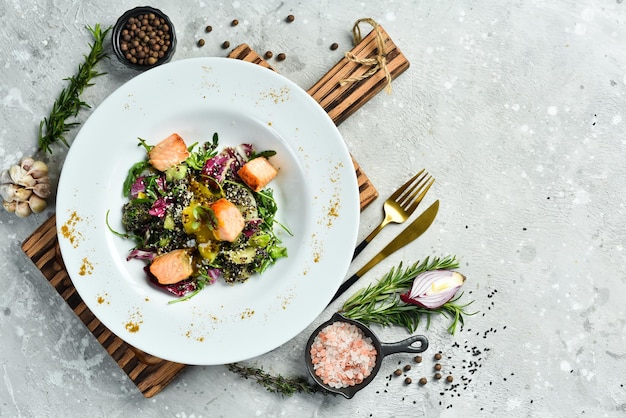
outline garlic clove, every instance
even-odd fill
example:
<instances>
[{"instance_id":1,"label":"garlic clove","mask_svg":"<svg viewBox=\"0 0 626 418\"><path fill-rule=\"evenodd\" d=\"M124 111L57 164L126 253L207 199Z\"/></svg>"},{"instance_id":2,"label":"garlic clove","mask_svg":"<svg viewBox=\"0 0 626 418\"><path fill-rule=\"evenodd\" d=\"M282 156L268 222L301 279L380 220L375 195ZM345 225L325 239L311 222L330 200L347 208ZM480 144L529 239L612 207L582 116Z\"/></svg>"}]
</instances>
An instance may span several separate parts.
<instances>
[{"instance_id":1,"label":"garlic clove","mask_svg":"<svg viewBox=\"0 0 626 418\"><path fill-rule=\"evenodd\" d=\"M28 172L31 168L35 162L35 161L33 158L29 157L24 157L20 162L20 166L26 171Z\"/></svg>"},{"instance_id":2,"label":"garlic clove","mask_svg":"<svg viewBox=\"0 0 626 418\"><path fill-rule=\"evenodd\" d=\"M16 194L20 187L14 184L4 184L0 185L0 194L3 200L7 202L11 202L16 200Z\"/></svg>"},{"instance_id":3,"label":"garlic clove","mask_svg":"<svg viewBox=\"0 0 626 418\"><path fill-rule=\"evenodd\" d=\"M8 170L3 170L0 174L0 183L4 184L11 183L12 183L12 180Z\"/></svg>"},{"instance_id":4,"label":"garlic clove","mask_svg":"<svg viewBox=\"0 0 626 418\"><path fill-rule=\"evenodd\" d=\"M30 174L33 178L37 179L48 175L48 166L42 161L34 161L30 169L28 170L28 174Z\"/></svg>"},{"instance_id":5,"label":"garlic clove","mask_svg":"<svg viewBox=\"0 0 626 418\"><path fill-rule=\"evenodd\" d=\"M50 184L50 181L48 176L42 176L44 177L36 178L35 179L37 184Z\"/></svg>"},{"instance_id":6,"label":"garlic clove","mask_svg":"<svg viewBox=\"0 0 626 418\"><path fill-rule=\"evenodd\" d=\"M31 214L32 214L32 211L28 202L18 202L16 206L15 214L19 217L25 218Z\"/></svg>"},{"instance_id":7,"label":"garlic clove","mask_svg":"<svg viewBox=\"0 0 626 418\"><path fill-rule=\"evenodd\" d=\"M30 198L33 193L33 191L29 189L18 187L15 191L15 200L19 202L26 201Z\"/></svg>"},{"instance_id":8,"label":"garlic clove","mask_svg":"<svg viewBox=\"0 0 626 418\"><path fill-rule=\"evenodd\" d=\"M17 204L18 203L14 201L12 202L3 201L2 204L5 210L10 213L14 213L16 210Z\"/></svg>"},{"instance_id":9,"label":"garlic clove","mask_svg":"<svg viewBox=\"0 0 626 418\"><path fill-rule=\"evenodd\" d=\"M40 197L35 194L34 194L28 199L28 204L33 213L39 213L43 211L47 206L47 204L46 200Z\"/></svg>"},{"instance_id":10,"label":"garlic clove","mask_svg":"<svg viewBox=\"0 0 626 418\"><path fill-rule=\"evenodd\" d=\"M24 176L17 182L18 185L26 187L32 187L36 184L36 180L30 175L28 174Z\"/></svg>"},{"instance_id":11,"label":"garlic clove","mask_svg":"<svg viewBox=\"0 0 626 418\"><path fill-rule=\"evenodd\" d=\"M28 173L23 168L18 165L14 165L10 167L9 172L10 177L12 182L16 184Z\"/></svg>"},{"instance_id":12,"label":"garlic clove","mask_svg":"<svg viewBox=\"0 0 626 418\"><path fill-rule=\"evenodd\" d=\"M36 195L44 199L50 196L50 185L46 183L39 183L34 185L34 186L30 188L33 192Z\"/></svg>"}]
</instances>

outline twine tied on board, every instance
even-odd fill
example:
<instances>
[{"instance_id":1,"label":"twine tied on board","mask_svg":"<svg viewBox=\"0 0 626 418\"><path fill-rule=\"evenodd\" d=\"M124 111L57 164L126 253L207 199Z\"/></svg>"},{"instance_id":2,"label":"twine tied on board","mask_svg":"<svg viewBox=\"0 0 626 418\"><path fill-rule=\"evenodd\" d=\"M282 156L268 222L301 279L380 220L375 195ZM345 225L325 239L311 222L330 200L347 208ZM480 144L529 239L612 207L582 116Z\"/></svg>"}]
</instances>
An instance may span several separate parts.
<instances>
[{"instance_id":1,"label":"twine tied on board","mask_svg":"<svg viewBox=\"0 0 626 418\"><path fill-rule=\"evenodd\" d=\"M392 78L387 66L385 44L385 40L378 24L372 18L363 18L356 21L352 29L355 46L359 44L362 40L361 30L359 25L364 22L370 24L376 32L377 52L377 56L366 58L360 58L349 51L345 53L345 57L350 61L363 65L371 67L370 69L360 76L356 76L343 79L339 82L341 86L346 84L360 81L369 78L381 69L384 71L387 84L386 89L387 93L391 93L391 84Z\"/></svg>"}]
</instances>

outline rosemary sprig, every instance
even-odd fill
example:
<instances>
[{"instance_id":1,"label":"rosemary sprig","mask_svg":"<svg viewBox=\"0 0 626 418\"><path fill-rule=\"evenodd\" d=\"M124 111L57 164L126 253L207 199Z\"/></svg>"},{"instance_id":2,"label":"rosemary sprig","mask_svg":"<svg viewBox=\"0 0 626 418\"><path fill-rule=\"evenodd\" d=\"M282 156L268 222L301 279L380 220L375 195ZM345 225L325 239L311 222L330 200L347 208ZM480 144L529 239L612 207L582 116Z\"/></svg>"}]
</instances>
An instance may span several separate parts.
<instances>
[{"instance_id":1,"label":"rosemary sprig","mask_svg":"<svg viewBox=\"0 0 626 418\"><path fill-rule=\"evenodd\" d=\"M456 269L459 265L454 256L449 256L442 259L435 258L431 261L428 257L422 262L418 262L403 270L402 264L388 272L381 280L360 290L345 302L340 312L347 317L361 321L367 324L376 323L384 326L395 325L406 328L411 333L415 331L425 316L427 329L430 325L431 315L436 313L452 318L452 323L448 328L449 333L454 334L458 325L464 323L463 315L474 315L465 310L472 302L464 304L458 304L461 294L437 309L428 309L402 302L399 297L400 293L406 292L410 288L415 277L425 271L441 269Z\"/></svg>"},{"instance_id":2,"label":"rosemary sprig","mask_svg":"<svg viewBox=\"0 0 626 418\"><path fill-rule=\"evenodd\" d=\"M94 28L87 26L87 28L92 35L94 40L93 44L89 44L90 50L89 55L84 56L84 62L79 65L76 75L64 79L69 81L69 85L63 89L54 103L49 116L40 121L38 139L39 149L45 152L52 153L51 145L59 140L69 147L67 140L64 135L74 126L78 125L78 122L66 122L71 117L76 117L82 108L91 108L88 104L81 100L80 96L85 88L91 86L90 79L104 74L93 70L97 63L107 55L103 52L104 39L112 27L102 30L98 23Z\"/></svg>"},{"instance_id":3,"label":"rosemary sprig","mask_svg":"<svg viewBox=\"0 0 626 418\"><path fill-rule=\"evenodd\" d=\"M329 393L320 386L311 383L304 377L295 377L289 378L279 375L272 375L260 368L242 366L237 363L227 364L228 369L246 379L250 378L253 379L263 386L270 392L290 396L296 393L306 393L311 394L319 392L325 394Z\"/></svg>"}]
</instances>

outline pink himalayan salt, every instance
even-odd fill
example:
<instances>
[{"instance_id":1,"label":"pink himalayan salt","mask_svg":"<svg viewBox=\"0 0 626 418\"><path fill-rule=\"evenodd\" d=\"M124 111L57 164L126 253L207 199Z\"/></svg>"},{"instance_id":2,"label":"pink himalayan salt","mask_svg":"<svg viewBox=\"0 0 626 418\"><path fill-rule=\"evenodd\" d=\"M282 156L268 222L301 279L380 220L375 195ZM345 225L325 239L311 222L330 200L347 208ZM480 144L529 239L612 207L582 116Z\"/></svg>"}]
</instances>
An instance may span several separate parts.
<instances>
[{"instance_id":1,"label":"pink himalayan salt","mask_svg":"<svg viewBox=\"0 0 626 418\"><path fill-rule=\"evenodd\" d=\"M343 388L362 383L371 373L375 365L377 353L370 338L365 336L362 330L356 326L347 322L337 321L323 328L314 339L310 352L315 373L327 385L334 388Z\"/></svg>"}]
</instances>

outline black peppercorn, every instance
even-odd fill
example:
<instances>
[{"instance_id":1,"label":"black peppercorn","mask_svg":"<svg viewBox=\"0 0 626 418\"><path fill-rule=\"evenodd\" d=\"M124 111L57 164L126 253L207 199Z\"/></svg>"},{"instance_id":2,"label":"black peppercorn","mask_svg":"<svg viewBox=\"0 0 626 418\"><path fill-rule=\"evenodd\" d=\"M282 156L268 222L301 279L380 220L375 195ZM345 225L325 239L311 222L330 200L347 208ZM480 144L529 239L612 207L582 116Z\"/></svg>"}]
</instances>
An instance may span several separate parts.
<instances>
[{"instance_id":1,"label":"black peppercorn","mask_svg":"<svg viewBox=\"0 0 626 418\"><path fill-rule=\"evenodd\" d=\"M436 360L440 360L442 358L442 354L440 353L436 353L434 356L434 357Z\"/></svg>"},{"instance_id":2,"label":"black peppercorn","mask_svg":"<svg viewBox=\"0 0 626 418\"><path fill-rule=\"evenodd\" d=\"M434 374L434 378L437 379L437 380L442 378L442 377L441 373L438 372Z\"/></svg>"},{"instance_id":3,"label":"black peppercorn","mask_svg":"<svg viewBox=\"0 0 626 418\"><path fill-rule=\"evenodd\" d=\"M205 32L210 33L212 30L212 26L209 25L205 27Z\"/></svg>"},{"instance_id":4,"label":"black peppercorn","mask_svg":"<svg viewBox=\"0 0 626 418\"><path fill-rule=\"evenodd\" d=\"M419 384L422 385L426 385L427 383L427 379L424 377L423 377L419 379Z\"/></svg>"},{"instance_id":5,"label":"black peppercorn","mask_svg":"<svg viewBox=\"0 0 626 418\"><path fill-rule=\"evenodd\" d=\"M229 48L230 46L230 42L228 41L224 41L222 45L222 48L225 49Z\"/></svg>"},{"instance_id":6,"label":"black peppercorn","mask_svg":"<svg viewBox=\"0 0 626 418\"><path fill-rule=\"evenodd\" d=\"M394 373L396 376L400 376L402 374L402 370L398 369L394 371Z\"/></svg>"},{"instance_id":7,"label":"black peppercorn","mask_svg":"<svg viewBox=\"0 0 626 418\"><path fill-rule=\"evenodd\" d=\"M199 39L197 43L198 46L201 47L205 45L205 40L203 39Z\"/></svg>"},{"instance_id":8,"label":"black peppercorn","mask_svg":"<svg viewBox=\"0 0 626 418\"><path fill-rule=\"evenodd\" d=\"M438 363L434 365L434 369L438 371L442 369L442 368L441 364Z\"/></svg>"},{"instance_id":9,"label":"black peppercorn","mask_svg":"<svg viewBox=\"0 0 626 418\"><path fill-rule=\"evenodd\" d=\"M337 50L339 45L336 43L332 43L330 47L331 50Z\"/></svg>"},{"instance_id":10,"label":"black peppercorn","mask_svg":"<svg viewBox=\"0 0 626 418\"><path fill-rule=\"evenodd\" d=\"M294 21L295 20L295 16L291 14L287 16L286 21L290 23Z\"/></svg>"},{"instance_id":11,"label":"black peppercorn","mask_svg":"<svg viewBox=\"0 0 626 418\"><path fill-rule=\"evenodd\" d=\"M410 377L406 377L404 381L405 385L406 383L407 385L412 383L412 379Z\"/></svg>"},{"instance_id":12,"label":"black peppercorn","mask_svg":"<svg viewBox=\"0 0 626 418\"><path fill-rule=\"evenodd\" d=\"M269 51L269 50L265 52L265 58L268 59L272 58L273 56L273 55L272 51Z\"/></svg>"},{"instance_id":13,"label":"black peppercorn","mask_svg":"<svg viewBox=\"0 0 626 418\"><path fill-rule=\"evenodd\" d=\"M414 361L417 363L421 363L422 361L422 357L418 355L419 356L415 356L414 359Z\"/></svg>"},{"instance_id":14,"label":"black peppercorn","mask_svg":"<svg viewBox=\"0 0 626 418\"><path fill-rule=\"evenodd\" d=\"M236 26L240 23L239 22L237 19L234 19L233 21L232 19L231 26Z\"/></svg>"},{"instance_id":15,"label":"black peppercorn","mask_svg":"<svg viewBox=\"0 0 626 418\"><path fill-rule=\"evenodd\" d=\"M277 56L277 60L280 61L282 61L286 59L286 54L282 53L279 53Z\"/></svg>"},{"instance_id":16,"label":"black peppercorn","mask_svg":"<svg viewBox=\"0 0 626 418\"><path fill-rule=\"evenodd\" d=\"M454 378L453 380L453 376L449 375L446 377L446 381L450 383L453 382Z\"/></svg>"},{"instance_id":17,"label":"black peppercorn","mask_svg":"<svg viewBox=\"0 0 626 418\"><path fill-rule=\"evenodd\" d=\"M411 365L408 364L404 366L404 371L408 371L411 370Z\"/></svg>"},{"instance_id":18,"label":"black peppercorn","mask_svg":"<svg viewBox=\"0 0 626 418\"><path fill-rule=\"evenodd\" d=\"M153 13L133 15L125 22L122 30L120 31L119 48L129 62L143 66L156 64L159 58L164 57L171 44L170 28L165 19Z\"/></svg>"}]
</instances>

